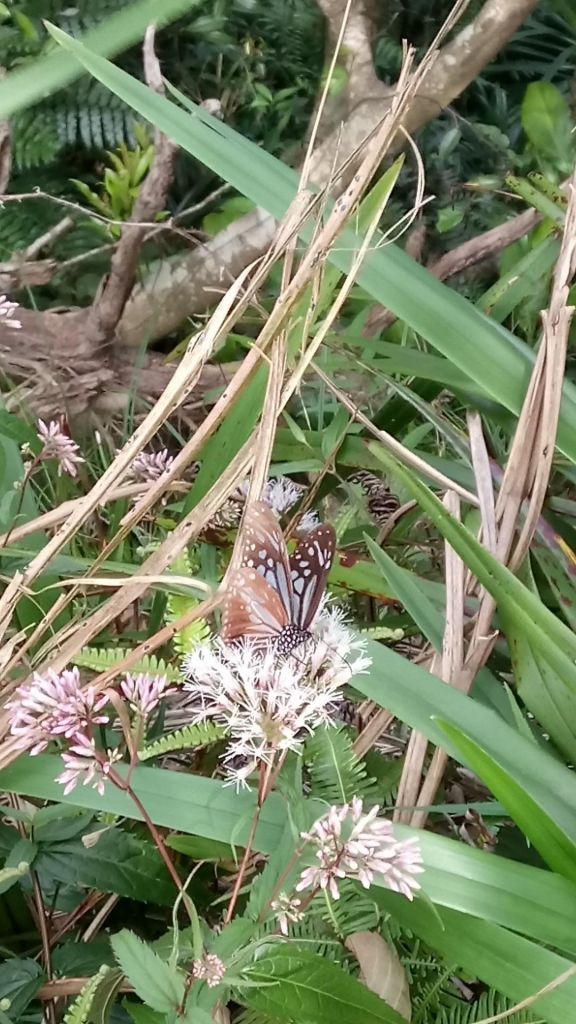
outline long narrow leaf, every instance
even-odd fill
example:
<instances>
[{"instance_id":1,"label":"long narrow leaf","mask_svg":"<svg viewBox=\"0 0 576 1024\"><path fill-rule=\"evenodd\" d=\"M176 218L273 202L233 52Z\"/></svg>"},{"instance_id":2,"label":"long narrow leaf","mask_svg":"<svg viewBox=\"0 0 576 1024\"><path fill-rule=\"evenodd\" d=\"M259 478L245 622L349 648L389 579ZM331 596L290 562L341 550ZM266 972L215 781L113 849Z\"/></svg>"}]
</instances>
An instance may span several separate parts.
<instances>
[{"instance_id":1,"label":"long narrow leaf","mask_svg":"<svg viewBox=\"0 0 576 1024\"><path fill-rule=\"evenodd\" d=\"M541 652L548 662L558 673L569 690L576 693L576 636L546 608L536 595L532 594L518 579L496 559L487 552L465 527L451 517L437 497L408 469L401 465L380 446L370 442L367 446L392 475L398 478L434 523L438 529L499 604L530 637L531 644Z\"/></svg>"},{"instance_id":2,"label":"long narrow leaf","mask_svg":"<svg viewBox=\"0 0 576 1024\"><path fill-rule=\"evenodd\" d=\"M403 926L422 938L427 944L442 954L447 962L457 964L516 1002L529 998L575 966L568 960L496 925L445 909L434 911L421 901L410 903L382 890L379 900ZM572 1020L576 1003L576 976L572 976L561 985L535 1003L533 1011L536 1020L544 1020L551 1024L566 1024Z\"/></svg>"},{"instance_id":3,"label":"long narrow leaf","mask_svg":"<svg viewBox=\"0 0 576 1024\"><path fill-rule=\"evenodd\" d=\"M505 329L491 321L465 299L442 284L394 244L379 247L376 243L364 260L357 280L375 300L385 306L425 338L478 386L509 410L519 413L534 360L532 351ZM79 60L85 68L132 107L244 194L279 219L283 216L297 190L298 176L295 172L198 108L195 116L191 116L163 97L155 93L59 30L51 28L55 39ZM576 388L565 382L557 446L576 463ZM342 270L347 272L362 241L349 227L342 234L327 258ZM312 225L303 225L300 234L306 241L311 237Z\"/></svg>"},{"instance_id":4,"label":"long narrow leaf","mask_svg":"<svg viewBox=\"0 0 576 1024\"><path fill-rule=\"evenodd\" d=\"M505 769L497 757L490 755L461 730L448 723L439 721L439 726L461 753L461 757L486 784L497 799L502 803L530 841L553 870L576 882L576 845L568 839L541 807L528 794L521 783L521 775L518 781Z\"/></svg>"},{"instance_id":5,"label":"long narrow leaf","mask_svg":"<svg viewBox=\"0 0 576 1024\"><path fill-rule=\"evenodd\" d=\"M87 32L82 38L87 47L95 53L112 56L121 52L142 38L148 25L155 23L159 28L199 5L200 0L163 0L162 6L155 0L140 0L127 8L107 17L102 24ZM25 67L12 71L0 85L0 118L7 118L19 110L25 109L78 78L83 71L75 58L57 51L40 58Z\"/></svg>"},{"instance_id":6,"label":"long narrow leaf","mask_svg":"<svg viewBox=\"0 0 576 1024\"><path fill-rule=\"evenodd\" d=\"M426 870L420 878L423 889L436 904L457 909L491 920L551 945L576 953L576 936L573 926L576 910L576 887L561 877L536 868L480 853L454 841L419 832ZM236 793L215 780L152 768L138 768L132 778L138 794L151 818L158 826L231 844L242 844L248 834L254 810L254 795L247 792ZM58 756L45 754L33 758L23 757L0 773L0 789L34 798L51 800L136 819L141 816L126 794L107 786L102 797L86 786L63 798L61 786L53 780L62 768ZM254 848L263 853L272 853L282 841L286 818L285 805L279 797L274 795L265 802ZM435 686L471 706L471 714L497 722L496 717L435 679ZM310 815L324 813L324 805L313 806ZM399 828L400 834L408 836L416 833L407 828ZM397 675L392 686L397 689L404 687ZM417 675L426 678L426 674L416 669ZM442 732L433 724L439 738ZM394 656L401 665L404 659Z\"/></svg>"}]
</instances>

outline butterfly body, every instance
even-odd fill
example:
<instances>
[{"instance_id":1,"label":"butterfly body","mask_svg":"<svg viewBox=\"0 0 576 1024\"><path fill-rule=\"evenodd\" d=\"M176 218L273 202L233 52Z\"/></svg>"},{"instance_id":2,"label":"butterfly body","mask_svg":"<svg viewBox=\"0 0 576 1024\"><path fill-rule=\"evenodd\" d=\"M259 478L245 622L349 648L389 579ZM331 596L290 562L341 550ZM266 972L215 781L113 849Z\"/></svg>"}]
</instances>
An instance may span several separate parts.
<instances>
[{"instance_id":1,"label":"butterfly body","mask_svg":"<svg viewBox=\"0 0 576 1024\"><path fill-rule=\"evenodd\" d=\"M282 531L272 510L262 502L256 502L248 508L241 562L241 567L232 573L223 608L222 623L222 637L228 641L246 638L256 642L273 643L278 653L285 656L310 638L310 629L319 606L335 550L335 535L332 526L319 525L302 539L293 554L289 557Z\"/></svg>"}]
</instances>

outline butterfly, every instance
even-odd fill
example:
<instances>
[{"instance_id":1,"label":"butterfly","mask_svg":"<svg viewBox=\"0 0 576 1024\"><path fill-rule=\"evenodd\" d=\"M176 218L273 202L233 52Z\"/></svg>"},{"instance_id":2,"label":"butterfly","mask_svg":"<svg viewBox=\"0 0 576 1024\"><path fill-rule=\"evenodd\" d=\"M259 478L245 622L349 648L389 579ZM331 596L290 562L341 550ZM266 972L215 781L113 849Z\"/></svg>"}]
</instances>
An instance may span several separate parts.
<instances>
[{"instance_id":1,"label":"butterfly","mask_svg":"<svg viewBox=\"0 0 576 1024\"><path fill-rule=\"evenodd\" d=\"M273 511L264 502L255 502L246 509L244 544L240 568L232 573L224 601L222 613L222 638L228 642L242 638L273 643L277 652L285 656L310 638L310 630L325 589L326 579L333 560L336 544L333 526L322 524L303 536L292 555L288 554L284 535Z\"/></svg>"}]
</instances>

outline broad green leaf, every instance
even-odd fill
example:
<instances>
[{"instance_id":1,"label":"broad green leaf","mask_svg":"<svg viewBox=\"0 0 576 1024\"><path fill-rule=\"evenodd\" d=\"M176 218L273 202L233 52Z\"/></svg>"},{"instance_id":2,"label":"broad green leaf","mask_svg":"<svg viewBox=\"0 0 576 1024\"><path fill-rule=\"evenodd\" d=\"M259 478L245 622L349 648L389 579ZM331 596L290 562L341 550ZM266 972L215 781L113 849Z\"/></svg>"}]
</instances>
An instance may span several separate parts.
<instances>
[{"instance_id":1,"label":"broad green leaf","mask_svg":"<svg viewBox=\"0 0 576 1024\"><path fill-rule=\"evenodd\" d=\"M453 911L428 907L423 901L417 900L412 903L392 893L381 889L378 900L403 926L422 938L427 945L439 952L448 963L457 965L509 997L514 1003L531 997L572 967L572 962L505 929L490 923ZM576 976L572 976L553 991L543 997L531 1008L536 1020L544 1020L550 1024L566 1024L571 1021L576 1003Z\"/></svg>"},{"instance_id":2,"label":"broad green leaf","mask_svg":"<svg viewBox=\"0 0 576 1024\"><path fill-rule=\"evenodd\" d=\"M198 836L177 834L166 837L165 844L168 848L184 854L193 860L214 861L233 861L238 854L238 850L233 849L232 845L212 839L206 839Z\"/></svg>"},{"instance_id":3,"label":"broad green leaf","mask_svg":"<svg viewBox=\"0 0 576 1024\"><path fill-rule=\"evenodd\" d=\"M535 151L547 160L551 160L560 169L564 170L570 157L571 119L567 101L557 87L550 82L531 82L527 87L522 104L521 111L522 126Z\"/></svg>"},{"instance_id":4,"label":"broad green leaf","mask_svg":"<svg viewBox=\"0 0 576 1024\"><path fill-rule=\"evenodd\" d=\"M26 838L19 838L12 847L7 857L3 868L0 872L0 894L8 891L12 886L29 872L32 866L36 862L38 851L38 845Z\"/></svg>"},{"instance_id":5,"label":"broad green leaf","mask_svg":"<svg viewBox=\"0 0 576 1024\"><path fill-rule=\"evenodd\" d=\"M7 891L15 884L23 878L30 871L30 864L22 861L12 867L6 866L0 869L0 894Z\"/></svg>"},{"instance_id":6,"label":"broad green leaf","mask_svg":"<svg viewBox=\"0 0 576 1024\"><path fill-rule=\"evenodd\" d=\"M99 834L96 826L90 845L81 841L59 842L42 845L35 866L41 878L52 879L67 884L97 889L102 892L110 892L139 901L171 906L176 898L175 888L154 846L117 828L105 830Z\"/></svg>"},{"instance_id":7,"label":"broad green leaf","mask_svg":"<svg viewBox=\"0 0 576 1024\"><path fill-rule=\"evenodd\" d=\"M519 413L534 360L533 352L505 329L493 323L462 297L438 281L395 245L378 246L375 239L374 248L367 254L358 276L358 282L376 301L385 306L425 338L471 379L473 386L480 387L508 410ZM188 101L195 114L193 118L163 97L155 93L59 30L52 29L54 37L98 79L136 110L249 198L279 219L284 215L297 191L298 174ZM564 390L557 446L576 463L576 389L567 381ZM349 227L341 234L327 258L343 271L347 271L361 243L355 232ZM314 225L304 224L300 233L305 241L310 239Z\"/></svg>"},{"instance_id":8,"label":"broad green leaf","mask_svg":"<svg viewBox=\"0 0 576 1024\"><path fill-rule=\"evenodd\" d=\"M531 798L523 787L521 777L515 780L496 758L490 755L461 730L439 719L437 724L461 753L461 757L484 782L497 799L505 806L524 834L553 870L576 882L576 844L567 837L536 801Z\"/></svg>"},{"instance_id":9,"label":"broad green leaf","mask_svg":"<svg viewBox=\"0 0 576 1024\"><path fill-rule=\"evenodd\" d=\"M45 975L38 963L31 959L14 959L5 960L0 966L0 999L9 1000L10 1005L6 1012L9 1020L17 1024L26 1008L33 999L46 980Z\"/></svg>"},{"instance_id":10,"label":"broad green leaf","mask_svg":"<svg viewBox=\"0 0 576 1024\"><path fill-rule=\"evenodd\" d=\"M155 1011L144 1005L135 1003L131 1000L125 999L121 1005L135 1024L166 1024L166 1018L164 1014Z\"/></svg>"},{"instance_id":11,"label":"broad green leaf","mask_svg":"<svg viewBox=\"0 0 576 1024\"><path fill-rule=\"evenodd\" d=\"M73 977L88 976L95 973L103 963L113 967L115 963L108 936L103 936L89 942L79 942L71 938L55 948L53 952L52 965L54 974Z\"/></svg>"},{"instance_id":12,"label":"broad green leaf","mask_svg":"<svg viewBox=\"0 0 576 1024\"><path fill-rule=\"evenodd\" d=\"M93 52L112 56L132 45L143 36L147 26L152 23L160 27L198 5L199 0L163 0L161 10L156 0L141 0L126 8L106 17L103 23L85 34L82 39ZM0 118L7 118L18 110L25 109L78 78L82 70L73 58L56 51L38 59L28 66L11 72L0 84Z\"/></svg>"},{"instance_id":13,"label":"broad green leaf","mask_svg":"<svg viewBox=\"0 0 576 1024\"><path fill-rule=\"evenodd\" d=\"M182 1001L184 990L184 983L180 974L157 955L150 946L128 930L124 929L109 939L119 965L138 996L152 1009L173 1014Z\"/></svg>"},{"instance_id":14,"label":"broad green leaf","mask_svg":"<svg viewBox=\"0 0 576 1024\"><path fill-rule=\"evenodd\" d=\"M87 831L89 824L93 819L93 815L83 812L79 809L60 804L56 804L38 809L32 819L32 838L39 843L44 843L69 840Z\"/></svg>"},{"instance_id":15,"label":"broad green leaf","mask_svg":"<svg viewBox=\"0 0 576 1024\"><path fill-rule=\"evenodd\" d=\"M319 956L283 945L268 952L243 974L251 983L250 987L242 988L242 1001L251 1008L265 1013L278 1020L293 1021L308 1021L317 1024L360 1024L377 1024L403 1024L404 1018L337 965Z\"/></svg>"}]
</instances>

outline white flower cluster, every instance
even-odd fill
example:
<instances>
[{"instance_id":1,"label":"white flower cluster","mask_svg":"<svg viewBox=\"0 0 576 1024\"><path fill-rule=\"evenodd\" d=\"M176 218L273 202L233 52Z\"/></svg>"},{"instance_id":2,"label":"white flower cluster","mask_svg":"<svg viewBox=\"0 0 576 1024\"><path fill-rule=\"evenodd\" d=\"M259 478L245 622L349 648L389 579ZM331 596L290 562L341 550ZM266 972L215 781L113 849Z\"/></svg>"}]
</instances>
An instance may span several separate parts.
<instances>
[{"instance_id":1,"label":"white flower cluster","mask_svg":"<svg viewBox=\"0 0 576 1024\"><path fill-rule=\"evenodd\" d=\"M342 687L355 675L365 670L370 663L364 652L364 645L345 624L339 609L324 609L318 618L311 641L286 658L280 658L274 648L245 642L228 646L219 638L196 647L184 660L183 670L186 680L183 689L190 693L192 722L211 720L225 727L230 736L224 763L229 781L241 786L261 763L271 765L277 755L289 750L300 751L303 738L322 724L329 724L343 698Z\"/></svg>"}]
</instances>

